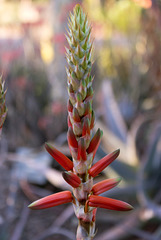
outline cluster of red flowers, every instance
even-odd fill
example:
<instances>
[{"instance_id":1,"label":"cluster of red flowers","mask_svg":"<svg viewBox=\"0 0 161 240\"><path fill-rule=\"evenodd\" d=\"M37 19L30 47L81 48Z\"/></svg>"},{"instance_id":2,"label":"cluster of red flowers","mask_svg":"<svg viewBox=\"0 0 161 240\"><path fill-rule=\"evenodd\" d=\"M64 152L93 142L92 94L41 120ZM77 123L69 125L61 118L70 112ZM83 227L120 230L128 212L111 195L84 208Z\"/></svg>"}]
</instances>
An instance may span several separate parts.
<instances>
[{"instance_id":1,"label":"cluster of red flowers","mask_svg":"<svg viewBox=\"0 0 161 240\"><path fill-rule=\"evenodd\" d=\"M115 187L120 181L120 178L115 178L111 179L108 179L95 184L92 188L89 196L86 202L85 209L86 213L88 206L96 208L102 208L121 211L128 211L132 209L132 206L122 201L109 198L100 196L97 196L100 194ZM67 171L63 172L63 176L67 183L71 185L74 189L80 186L81 182L80 178L75 174L73 172L73 162L67 157L55 148L47 143L45 145L46 149L50 154L50 155ZM36 201L28 206L32 209L43 209L53 207L62 204L71 202L75 202L74 197L70 191L61 191L63 192L56 193ZM118 157L120 151L117 150L106 156L100 160L91 167L88 172L91 177L95 177L111 163ZM97 132L93 138L88 148L88 152L92 151L97 148L100 141L100 134ZM76 142L74 137L70 135L70 141L72 141L72 145ZM85 154L82 148L79 152L80 155Z\"/></svg>"}]
</instances>

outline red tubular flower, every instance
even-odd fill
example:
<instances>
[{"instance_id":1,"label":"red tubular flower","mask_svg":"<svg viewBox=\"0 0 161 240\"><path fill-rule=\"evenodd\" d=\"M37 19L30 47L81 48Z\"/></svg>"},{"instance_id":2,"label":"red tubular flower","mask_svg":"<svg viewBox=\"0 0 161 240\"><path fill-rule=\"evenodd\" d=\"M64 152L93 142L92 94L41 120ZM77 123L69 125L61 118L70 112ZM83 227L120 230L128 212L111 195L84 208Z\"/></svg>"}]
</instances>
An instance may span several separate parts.
<instances>
[{"instance_id":1,"label":"red tubular flower","mask_svg":"<svg viewBox=\"0 0 161 240\"><path fill-rule=\"evenodd\" d=\"M63 168L68 171L73 169L73 162L62 153L52 146L50 144L46 143L45 142L45 147L46 149L49 153Z\"/></svg>"},{"instance_id":2,"label":"red tubular flower","mask_svg":"<svg viewBox=\"0 0 161 240\"><path fill-rule=\"evenodd\" d=\"M89 175L92 175L90 176L95 177L102 171L117 158L120 152L119 148L118 150L117 150L106 156L100 160L91 167L88 172L89 172Z\"/></svg>"},{"instance_id":3,"label":"red tubular flower","mask_svg":"<svg viewBox=\"0 0 161 240\"><path fill-rule=\"evenodd\" d=\"M118 185L118 184L121 180L121 178L117 177L119 178L107 179L105 180L98 183L97 183L93 186L91 191L92 191L94 195L98 195L113 188L117 185Z\"/></svg>"},{"instance_id":4,"label":"red tubular flower","mask_svg":"<svg viewBox=\"0 0 161 240\"><path fill-rule=\"evenodd\" d=\"M68 130L67 137L69 146L72 146L74 148L78 148L78 143L75 136L71 127L69 127Z\"/></svg>"},{"instance_id":5,"label":"red tubular flower","mask_svg":"<svg viewBox=\"0 0 161 240\"><path fill-rule=\"evenodd\" d=\"M89 195L88 203L87 201L88 206L92 207L96 207L97 209L97 207L102 208L113 210L122 211L128 211L133 209L133 207L129 204L125 202L118 200L105 197L93 195L91 195L90 197Z\"/></svg>"},{"instance_id":6,"label":"red tubular flower","mask_svg":"<svg viewBox=\"0 0 161 240\"><path fill-rule=\"evenodd\" d=\"M74 188L76 188L80 186L81 182L80 178L75 174L71 172L64 172L62 173L63 177L68 184L69 184Z\"/></svg>"},{"instance_id":7,"label":"red tubular flower","mask_svg":"<svg viewBox=\"0 0 161 240\"><path fill-rule=\"evenodd\" d=\"M86 161L87 157L86 150L85 139L84 138L80 138L78 142L78 160L82 159L82 160Z\"/></svg>"},{"instance_id":8,"label":"red tubular flower","mask_svg":"<svg viewBox=\"0 0 161 240\"><path fill-rule=\"evenodd\" d=\"M32 203L28 206L31 209L36 210L49 208L63 204L68 203L73 201L73 197L71 192L69 191L65 191L57 193L56 193L40 199Z\"/></svg>"},{"instance_id":9,"label":"red tubular flower","mask_svg":"<svg viewBox=\"0 0 161 240\"><path fill-rule=\"evenodd\" d=\"M93 153L93 159L100 143L101 138L103 134L103 133L99 128L96 133L92 139L89 146L87 150L87 152L89 155L92 151Z\"/></svg>"}]
</instances>

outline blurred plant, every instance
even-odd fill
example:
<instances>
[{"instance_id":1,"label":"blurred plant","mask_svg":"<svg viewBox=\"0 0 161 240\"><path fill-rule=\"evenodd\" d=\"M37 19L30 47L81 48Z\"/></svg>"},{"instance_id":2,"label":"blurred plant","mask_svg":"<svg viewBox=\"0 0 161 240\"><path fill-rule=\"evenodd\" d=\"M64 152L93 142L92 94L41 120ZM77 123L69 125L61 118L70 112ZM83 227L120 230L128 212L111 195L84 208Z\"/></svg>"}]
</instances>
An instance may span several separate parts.
<instances>
[{"instance_id":1,"label":"blurred plant","mask_svg":"<svg viewBox=\"0 0 161 240\"><path fill-rule=\"evenodd\" d=\"M47 107L51 99L50 85L48 81L44 66L42 62L32 62L32 66L29 62L25 64L25 63L19 61L12 64L9 72L7 76L7 82L9 94L7 96L7 102L10 109L10 112L7 119L7 125L6 134L9 140L9 148L15 150L16 146L21 146L26 144L31 146L37 146L41 144L44 140L44 133L38 124L40 119L45 115ZM15 129L11 126L18 124L19 127Z\"/></svg>"},{"instance_id":2,"label":"blurred plant","mask_svg":"<svg viewBox=\"0 0 161 240\"><path fill-rule=\"evenodd\" d=\"M99 128L92 139L92 131L94 127L95 118L93 109L92 108L93 90L92 85L93 79L90 74L92 65L91 56L92 46L93 44L90 39L91 29L88 23L87 16L83 12L81 7L78 3L74 9L73 14L70 14L68 36L66 36L69 46L66 50L66 56L69 67L67 70L69 99L68 104L68 130L67 137L69 146L73 161L72 161L54 147L48 144L45 145L46 149L55 160L67 171L62 174L64 178L73 188L73 194L69 191L65 191L54 194L51 195L36 201L28 206L32 209L41 209L53 207L62 204L72 202L74 207L75 213L79 221L77 232L77 239L82 240L93 239L95 232L95 225L96 211L98 207L108 209L122 211L128 211L132 209L132 206L122 201L100 196L98 195L116 186L119 182L120 178L105 180L94 185L93 184L93 178L97 176L102 171L118 157L120 151L117 150L104 157L92 166L93 161L103 133Z\"/></svg>"},{"instance_id":3,"label":"blurred plant","mask_svg":"<svg viewBox=\"0 0 161 240\"><path fill-rule=\"evenodd\" d=\"M157 51L160 47L160 27L161 13L158 0L150 1L133 1L129 0L121 1L112 0L106 1L93 1L89 0L84 2L85 6L89 9L89 16L92 20L94 27L94 31L96 50L96 58L99 62L98 66L100 79L110 79L112 83L116 99L119 103L122 114L129 127L130 125L137 115L148 110L158 109L160 105L160 99L158 89L160 92L160 52ZM147 3L151 2L152 7L146 9L141 7L143 2Z\"/></svg>"},{"instance_id":4,"label":"blurred plant","mask_svg":"<svg viewBox=\"0 0 161 240\"><path fill-rule=\"evenodd\" d=\"M97 240L104 240L108 239L113 240L118 239L130 239L135 236L140 239L151 240L160 240L161 234L160 228L161 218L161 195L160 188L161 176L160 172L161 158L161 137L160 116L160 112L151 112L136 116L136 120L132 121L129 128L127 126L124 118L123 118L113 92L111 81L104 80L101 90L101 100L99 108L99 116L101 120L97 119L95 127L103 129L102 144L98 149L96 157L103 157L115 146L120 148L121 152L117 163L113 162L110 166L110 171L104 169L104 175L102 178L106 177L113 178L117 176L122 177L121 188L122 189L116 188L103 194L103 196L108 197L114 196L118 198L123 195L131 202L135 205L135 211L134 209L124 221L123 216L114 214L109 217L102 212L101 216L97 215L101 224L107 224L107 220L112 226L111 228L96 237ZM122 220L120 224L120 219Z\"/></svg>"},{"instance_id":5,"label":"blurred plant","mask_svg":"<svg viewBox=\"0 0 161 240\"><path fill-rule=\"evenodd\" d=\"M161 58L161 53L157 50L160 48L161 42L161 28L160 24L161 20L161 1L159 6L159 1L154 1L154 6L148 11L144 11L142 15L141 21L142 31L144 35L144 39L146 50L146 51L143 57L148 67L148 70L146 76L147 81L151 83L151 90L153 90L153 92L152 93L161 91L161 64L160 66Z\"/></svg>"},{"instance_id":6,"label":"blurred plant","mask_svg":"<svg viewBox=\"0 0 161 240\"><path fill-rule=\"evenodd\" d=\"M4 122L6 118L7 112L7 108L5 102L6 100L5 99L7 90L4 89L4 85L5 83L2 79L2 75L0 78L0 137L1 135L2 129Z\"/></svg>"}]
</instances>

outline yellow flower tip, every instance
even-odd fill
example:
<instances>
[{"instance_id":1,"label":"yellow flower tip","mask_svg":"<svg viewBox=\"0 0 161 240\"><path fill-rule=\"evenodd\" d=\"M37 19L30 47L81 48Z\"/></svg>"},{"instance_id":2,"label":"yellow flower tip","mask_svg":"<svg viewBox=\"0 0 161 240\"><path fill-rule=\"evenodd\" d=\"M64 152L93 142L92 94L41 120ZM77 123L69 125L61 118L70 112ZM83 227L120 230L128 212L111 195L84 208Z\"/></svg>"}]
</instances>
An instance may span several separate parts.
<instances>
[{"instance_id":1,"label":"yellow flower tip","mask_svg":"<svg viewBox=\"0 0 161 240\"><path fill-rule=\"evenodd\" d=\"M29 207L27 208L34 209L34 207L36 203L36 201L35 201L27 206Z\"/></svg>"},{"instance_id":2,"label":"yellow flower tip","mask_svg":"<svg viewBox=\"0 0 161 240\"><path fill-rule=\"evenodd\" d=\"M128 203L129 207L128 205L129 209L129 211L134 209L134 207L129 204Z\"/></svg>"},{"instance_id":3,"label":"yellow flower tip","mask_svg":"<svg viewBox=\"0 0 161 240\"><path fill-rule=\"evenodd\" d=\"M118 183L121 182L122 178L121 177L117 177L116 180Z\"/></svg>"}]
</instances>

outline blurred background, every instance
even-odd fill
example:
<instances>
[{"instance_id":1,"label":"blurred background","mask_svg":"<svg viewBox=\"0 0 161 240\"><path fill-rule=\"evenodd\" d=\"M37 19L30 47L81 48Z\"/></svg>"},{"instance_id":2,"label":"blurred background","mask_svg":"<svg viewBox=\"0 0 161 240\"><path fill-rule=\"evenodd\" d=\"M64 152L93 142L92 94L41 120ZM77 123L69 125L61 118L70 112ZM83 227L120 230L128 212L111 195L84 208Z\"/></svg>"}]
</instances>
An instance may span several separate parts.
<instances>
[{"instance_id":1,"label":"blurred background","mask_svg":"<svg viewBox=\"0 0 161 240\"><path fill-rule=\"evenodd\" d=\"M65 45L67 45L65 37L68 17L76 3L80 3L88 14L89 20L92 26L92 37L94 41L93 57L94 61L92 73L95 77L94 84L94 108L96 116L96 130L99 126L104 133L95 161L99 160L106 154L119 148L121 152L120 157L99 175L96 181L110 177L121 176L122 180L118 187L103 194L106 196L126 201L135 207L131 213L121 213L99 209L97 215L97 231L96 240L161 240L161 234L161 79L161 0L155 0L26 0L0 0L0 71L4 78L7 91L6 100L8 111L0 142L0 240L46 240L75 239L77 221L71 205L65 205L41 211L31 211L26 207L30 202L47 195L69 188L61 176L62 168L45 152L43 144L47 141L53 144L66 155L70 157L66 139L67 123L67 112L66 103L68 98L66 86L65 57Z\"/></svg>"}]
</instances>

